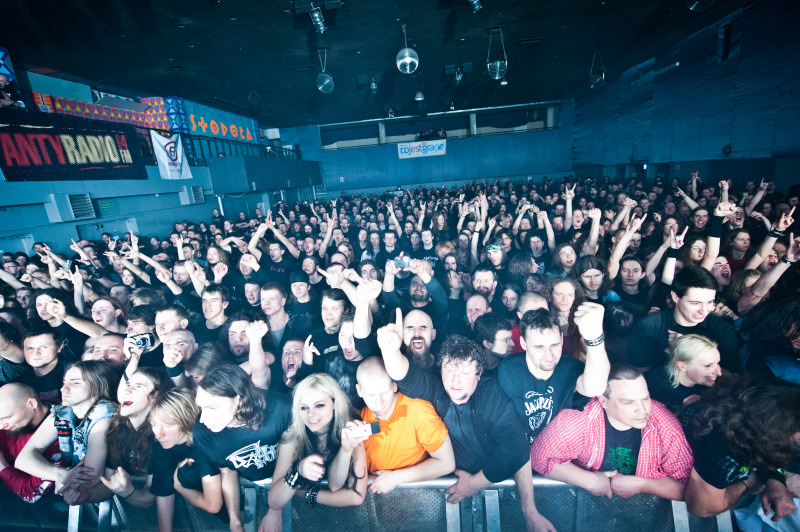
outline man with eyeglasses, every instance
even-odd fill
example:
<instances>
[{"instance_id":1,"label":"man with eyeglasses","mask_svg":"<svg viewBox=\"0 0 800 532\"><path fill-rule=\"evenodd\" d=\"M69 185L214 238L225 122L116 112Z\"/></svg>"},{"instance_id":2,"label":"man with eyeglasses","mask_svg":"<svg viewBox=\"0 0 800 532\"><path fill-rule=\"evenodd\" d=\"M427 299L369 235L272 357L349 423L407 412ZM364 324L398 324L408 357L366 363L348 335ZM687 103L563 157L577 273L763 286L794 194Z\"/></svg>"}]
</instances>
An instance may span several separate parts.
<instances>
[{"instance_id":1,"label":"man with eyeglasses","mask_svg":"<svg viewBox=\"0 0 800 532\"><path fill-rule=\"evenodd\" d=\"M556 531L551 523L537 511L534 501L530 460L530 447L524 435L524 428L510 401L499 387L495 378L483 376L485 360L484 350L473 341L459 335L451 335L442 344L437 356L439 374L421 369L411 364L401 351L403 343L403 315L398 308L395 322L388 324L377 331L377 337L387 372L405 396L429 400L449 431L455 456L457 481L444 492L449 495L448 503L455 504L502 480L513 476L518 490L522 510L528 531Z\"/></svg>"}]
</instances>

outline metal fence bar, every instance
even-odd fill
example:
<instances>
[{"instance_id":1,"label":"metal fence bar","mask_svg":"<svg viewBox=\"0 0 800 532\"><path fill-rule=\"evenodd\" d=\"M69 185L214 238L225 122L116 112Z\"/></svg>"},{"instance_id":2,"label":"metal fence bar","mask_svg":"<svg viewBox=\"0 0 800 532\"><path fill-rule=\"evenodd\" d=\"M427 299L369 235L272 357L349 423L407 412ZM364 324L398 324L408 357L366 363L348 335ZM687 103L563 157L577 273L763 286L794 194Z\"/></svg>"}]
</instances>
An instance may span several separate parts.
<instances>
[{"instance_id":1,"label":"metal fence bar","mask_svg":"<svg viewBox=\"0 0 800 532\"><path fill-rule=\"evenodd\" d=\"M497 490L491 489L484 490L485 515L486 517L486 530L491 531L497 531L501 530L501 525L499 501L499 494Z\"/></svg>"},{"instance_id":2,"label":"metal fence bar","mask_svg":"<svg viewBox=\"0 0 800 532\"><path fill-rule=\"evenodd\" d=\"M685 502L681 501L672 501L672 505L674 528L675 532L689 532L690 530L688 511Z\"/></svg>"}]
</instances>

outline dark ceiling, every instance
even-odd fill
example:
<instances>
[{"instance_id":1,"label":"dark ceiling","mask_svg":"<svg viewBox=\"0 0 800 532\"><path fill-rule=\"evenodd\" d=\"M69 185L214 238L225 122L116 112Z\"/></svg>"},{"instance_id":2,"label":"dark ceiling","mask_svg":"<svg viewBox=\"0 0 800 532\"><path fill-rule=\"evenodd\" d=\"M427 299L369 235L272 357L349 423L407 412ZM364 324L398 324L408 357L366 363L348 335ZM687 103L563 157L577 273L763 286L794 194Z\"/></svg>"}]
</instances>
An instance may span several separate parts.
<instances>
[{"instance_id":1,"label":"dark ceiling","mask_svg":"<svg viewBox=\"0 0 800 532\"><path fill-rule=\"evenodd\" d=\"M53 75L82 81L104 90L130 96L178 96L255 118L263 125L277 127L340 122L385 117L391 106L396 116L459 109L479 108L560 99L588 89L593 52L600 50L609 82L628 68L748 3L744 0L718 0L702 13L688 10L686 1L711 3L705 0L480 0L484 8L474 14L468 0L346 0L336 9L323 9L327 30L316 34L308 13L295 14L295 4L288 0L90 0L82 1L4 0L0 20L0 45L9 49L16 68L50 68L61 72ZM486 64L490 30L501 26L508 60L507 86L488 77ZM411 76L399 73L394 58L402 46L402 24L407 24L408 42L420 55L419 69ZM327 71L334 77L335 89L330 95L318 92L315 81L320 67L316 51L327 47ZM458 66L470 62L475 69L456 84L454 76L445 74L446 65ZM374 75L380 80L376 94L371 93L368 81ZM418 88L427 96L422 106L412 99ZM492 59L501 54L495 34Z\"/></svg>"}]
</instances>

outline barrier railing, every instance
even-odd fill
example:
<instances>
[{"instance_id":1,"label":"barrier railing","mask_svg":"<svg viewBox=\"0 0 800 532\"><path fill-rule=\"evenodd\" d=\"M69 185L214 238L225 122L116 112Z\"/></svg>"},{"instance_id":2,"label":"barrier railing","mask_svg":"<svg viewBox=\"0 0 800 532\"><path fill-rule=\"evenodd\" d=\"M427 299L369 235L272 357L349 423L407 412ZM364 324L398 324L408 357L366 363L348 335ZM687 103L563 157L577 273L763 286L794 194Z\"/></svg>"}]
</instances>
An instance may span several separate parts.
<instances>
[{"instance_id":1,"label":"barrier railing","mask_svg":"<svg viewBox=\"0 0 800 532\"><path fill-rule=\"evenodd\" d=\"M392 493L384 495L369 494L364 504L358 507L344 508L308 507L301 502L293 508L291 500L283 512L283 531L289 532L294 528L298 530L446 530L450 532L492 532L525 530L514 482L510 479L493 485L458 504L447 504L444 490L456 482L457 477L443 477L435 480L400 485ZM714 518L702 519L688 514L685 503L678 501L669 501L648 495L637 495L629 499L595 497L580 488L547 478L534 477L533 483L537 507L562 532L570 530L584 532L613 530L619 532L646 530L650 532L733 531L731 512L726 512ZM246 532L255 532L266 510L266 504L259 505L260 494L269 490L271 479L257 482L241 480L243 508L243 524ZM96 505L98 531L126 530L128 514L119 515L120 500L108 500ZM74 532L88 529L80 525L84 506L70 506L67 531ZM154 507L145 510L131 509L140 512L149 513L156 531L155 511ZM219 531L227 530L227 525L219 521ZM210 530L207 525L199 528Z\"/></svg>"}]
</instances>

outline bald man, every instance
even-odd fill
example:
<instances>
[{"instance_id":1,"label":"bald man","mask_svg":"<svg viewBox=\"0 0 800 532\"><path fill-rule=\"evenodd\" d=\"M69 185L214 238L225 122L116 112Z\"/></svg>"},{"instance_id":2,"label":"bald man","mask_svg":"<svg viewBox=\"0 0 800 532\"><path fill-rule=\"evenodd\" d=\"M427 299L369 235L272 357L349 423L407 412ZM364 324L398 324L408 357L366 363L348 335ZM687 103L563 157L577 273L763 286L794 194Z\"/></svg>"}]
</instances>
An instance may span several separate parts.
<instances>
[{"instance_id":1,"label":"bald man","mask_svg":"<svg viewBox=\"0 0 800 532\"><path fill-rule=\"evenodd\" d=\"M427 313L420 310L411 310L405 317L403 321L403 341L406 355L412 364L422 369L428 369L432 367L434 362L434 358L431 352L431 346L436 337L436 329L434 328L432 319Z\"/></svg>"},{"instance_id":2,"label":"bald man","mask_svg":"<svg viewBox=\"0 0 800 532\"><path fill-rule=\"evenodd\" d=\"M18 455L30 437L47 416L48 410L47 406L40 402L36 391L29 386L17 383L10 383L0 387L0 479L7 490L15 493L26 502L34 503L53 488L53 482L32 476L15 468L14 464ZM45 457L51 459L53 455L59 453L58 443L56 440L45 453Z\"/></svg>"},{"instance_id":3,"label":"bald man","mask_svg":"<svg viewBox=\"0 0 800 532\"><path fill-rule=\"evenodd\" d=\"M397 386L388 375L381 357L369 357L362 362L357 371L357 392L367 405L362 409L361 416L365 423L379 422L380 432L364 438L369 472L374 478L368 489L374 493L389 493L399 484L433 479L455 471L455 459L447 428L428 401L409 398L398 392Z\"/></svg>"}]
</instances>

